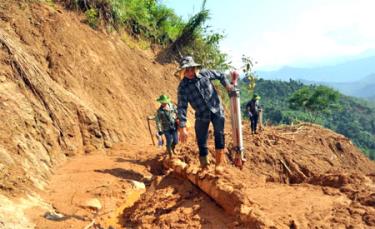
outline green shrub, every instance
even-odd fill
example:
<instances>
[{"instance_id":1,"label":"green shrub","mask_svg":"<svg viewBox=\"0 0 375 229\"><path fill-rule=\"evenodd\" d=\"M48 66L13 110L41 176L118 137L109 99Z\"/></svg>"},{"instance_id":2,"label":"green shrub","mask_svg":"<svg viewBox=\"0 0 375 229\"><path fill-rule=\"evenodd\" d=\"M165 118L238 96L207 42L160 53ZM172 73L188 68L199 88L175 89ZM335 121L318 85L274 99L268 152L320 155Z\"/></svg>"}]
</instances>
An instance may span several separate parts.
<instances>
[{"instance_id":1,"label":"green shrub","mask_svg":"<svg viewBox=\"0 0 375 229\"><path fill-rule=\"evenodd\" d=\"M216 33L211 31L208 32L203 25L208 18L209 13L208 10L204 10L205 1L203 1L202 10L185 22L171 9L160 3L160 1L152 0L55 0L70 9L85 12L87 22L91 27L96 28L102 20L108 26L119 30L124 29L132 36L140 41L146 41L166 47L177 44L177 49L170 53L178 57L178 54L187 55L191 55L206 67L222 70L228 69L227 59L227 55L221 52L219 48L219 43L224 36L220 33Z\"/></svg>"},{"instance_id":2,"label":"green shrub","mask_svg":"<svg viewBox=\"0 0 375 229\"><path fill-rule=\"evenodd\" d=\"M73 0L56 0L70 9L79 10L86 12L92 9L96 9L97 13L97 17L103 19L107 24L111 25L117 29L125 28L135 37L143 37L148 39L154 43L161 44L166 44L177 38L183 27L184 23L180 17L175 14L173 10L161 4L154 0ZM91 13L89 19L95 19Z\"/></svg>"},{"instance_id":3,"label":"green shrub","mask_svg":"<svg viewBox=\"0 0 375 229\"><path fill-rule=\"evenodd\" d=\"M85 12L86 20L87 24L88 24L93 28L97 28L99 20L98 15L98 11L96 9L92 8L93 9L90 9L86 11Z\"/></svg>"}]
</instances>

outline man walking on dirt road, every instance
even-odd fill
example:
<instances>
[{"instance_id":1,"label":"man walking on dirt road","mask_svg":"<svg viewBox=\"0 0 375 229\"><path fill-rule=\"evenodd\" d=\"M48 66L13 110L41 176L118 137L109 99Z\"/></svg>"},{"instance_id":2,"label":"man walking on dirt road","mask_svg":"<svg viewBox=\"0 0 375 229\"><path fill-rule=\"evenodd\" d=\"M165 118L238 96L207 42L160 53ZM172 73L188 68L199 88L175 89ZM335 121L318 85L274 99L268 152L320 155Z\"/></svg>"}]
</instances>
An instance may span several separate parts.
<instances>
[{"instance_id":1,"label":"man walking on dirt road","mask_svg":"<svg viewBox=\"0 0 375 229\"><path fill-rule=\"evenodd\" d=\"M180 141L185 142L188 136L188 133L186 127L188 102L195 111L195 131L199 152L199 160L202 168L207 168L209 164L207 142L209 125L211 121L214 129L214 135L216 155L215 154L216 166L215 170L219 173L223 171L223 166L225 158L224 149L225 145L224 132L224 125L225 121L224 112L220 99L211 81L214 80L219 80L222 85L229 91L233 91L233 87L223 73L205 69L199 70L200 64L195 63L195 62L191 56L187 56L182 59L178 73L182 79L178 87L178 117L180 121L179 126ZM237 74L235 71L231 74Z\"/></svg>"},{"instance_id":2,"label":"man walking on dirt road","mask_svg":"<svg viewBox=\"0 0 375 229\"><path fill-rule=\"evenodd\" d=\"M175 152L175 147L178 143L177 122L177 111L176 106L172 103L167 95L162 95L156 100L161 104L158 109L155 117L159 136L165 135L166 141L166 149L169 157L172 157Z\"/></svg>"},{"instance_id":3,"label":"man walking on dirt road","mask_svg":"<svg viewBox=\"0 0 375 229\"><path fill-rule=\"evenodd\" d=\"M261 111L262 110L259 104L259 102L260 96L254 94L253 98L246 104L246 110L248 114L250 121L251 133L253 134L257 134L257 127L259 116L259 114Z\"/></svg>"}]
</instances>

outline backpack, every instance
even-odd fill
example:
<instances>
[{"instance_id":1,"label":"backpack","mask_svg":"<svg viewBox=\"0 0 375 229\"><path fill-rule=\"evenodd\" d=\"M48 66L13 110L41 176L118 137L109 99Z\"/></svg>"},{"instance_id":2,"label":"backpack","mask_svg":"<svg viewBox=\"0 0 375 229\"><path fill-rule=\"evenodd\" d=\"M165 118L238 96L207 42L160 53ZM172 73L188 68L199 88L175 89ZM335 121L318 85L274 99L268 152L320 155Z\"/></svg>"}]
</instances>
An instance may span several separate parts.
<instances>
[{"instance_id":1,"label":"backpack","mask_svg":"<svg viewBox=\"0 0 375 229\"><path fill-rule=\"evenodd\" d=\"M177 129L176 122L176 116L177 110L175 105L171 103L168 104L169 108L168 110L165 110L161 107L158 109L156 117L157 117L157 122L161 125L161 129L168 130L168 129L172 130L176 130Z\"/></svg>"}]
</instances>

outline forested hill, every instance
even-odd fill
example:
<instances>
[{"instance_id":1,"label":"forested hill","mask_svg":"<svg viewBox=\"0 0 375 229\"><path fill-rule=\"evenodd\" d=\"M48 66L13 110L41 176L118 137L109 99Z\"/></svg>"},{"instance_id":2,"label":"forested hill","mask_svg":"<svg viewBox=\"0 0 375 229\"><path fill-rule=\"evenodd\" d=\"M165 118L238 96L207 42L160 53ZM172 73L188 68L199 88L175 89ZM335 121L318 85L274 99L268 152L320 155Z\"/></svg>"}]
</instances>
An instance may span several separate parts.
<instances>
[{"instance_id":1,"label":"forested hill","mask_svg":"<svg viewBox=\"0 0 375 229\"><path fill-rule=\"evenodd\" d=\"M288 81L277 81L260 79L256 81L255 93L261 96L260 102L264 110L264 122L268 122L272 124L289 124L301 121L314 122L322 125L344 135L352 140L357 146L361 148L364 153L372 159L375 160L375 106L363 100L352 97L341 95L340 96L337 106L326 112L312 118L307 112L296 110L290 108L288 100L293 93L304 86L301 82L292 80ZM248 89L246 77L241 83L241 99L243 107L250 98L250 93ZM309 87L312 89L318 87L313 85Z\"/></svg>"}]
</instances>

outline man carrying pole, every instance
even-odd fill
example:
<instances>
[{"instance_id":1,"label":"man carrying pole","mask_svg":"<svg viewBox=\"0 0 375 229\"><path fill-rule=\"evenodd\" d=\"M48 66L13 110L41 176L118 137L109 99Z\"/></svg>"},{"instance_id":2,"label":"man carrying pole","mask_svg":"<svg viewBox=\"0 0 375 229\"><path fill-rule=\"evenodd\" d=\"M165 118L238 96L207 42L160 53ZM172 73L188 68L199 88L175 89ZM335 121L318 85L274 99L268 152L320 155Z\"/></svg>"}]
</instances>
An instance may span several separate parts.
<instances>
[{"instance_id":1,"label":"man carrying pole","mask_svg":"<svg viewBox=\"0 0 375 229\"><path fill-rule=\"evenodd\" d=\"M186 128L187 114L187 108L189 103L195 111L195 131L199 153L199 159L201 168L206 169L209 165L207 144L209 124L212 123L214 129L215 151L215 158L216 164L215 169L217 173L222 173L225 160L224 147L225 149L224 128L225 119L224 116L224 110L222 106L221 101L211 81L214 80L219 80L222 85L230 92L233 90L233 85L230 84L223 73L205 69L199 70L200 64L195 63L195 62L191 56L182 57L182 59L178 73L182 79L178 87L178 116L180 121L179 126L180 138L182 142L187 141L188 133Z\"/></svg>"}]
</instances>

